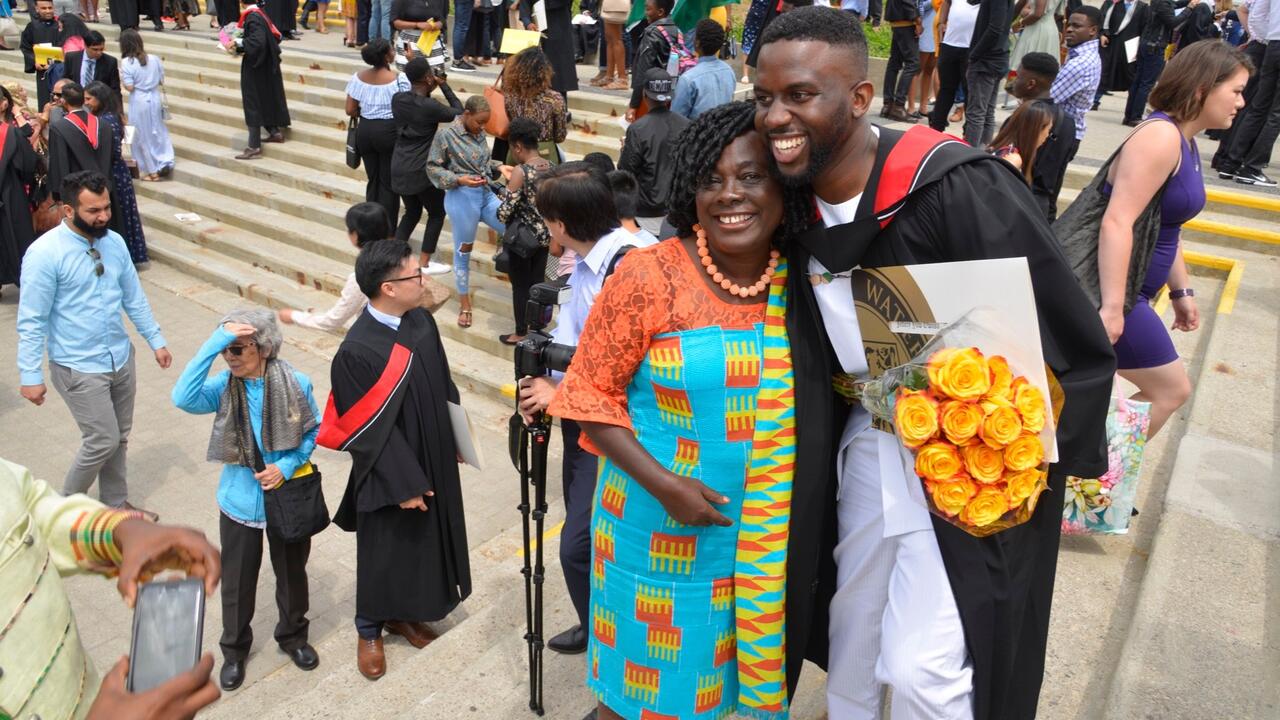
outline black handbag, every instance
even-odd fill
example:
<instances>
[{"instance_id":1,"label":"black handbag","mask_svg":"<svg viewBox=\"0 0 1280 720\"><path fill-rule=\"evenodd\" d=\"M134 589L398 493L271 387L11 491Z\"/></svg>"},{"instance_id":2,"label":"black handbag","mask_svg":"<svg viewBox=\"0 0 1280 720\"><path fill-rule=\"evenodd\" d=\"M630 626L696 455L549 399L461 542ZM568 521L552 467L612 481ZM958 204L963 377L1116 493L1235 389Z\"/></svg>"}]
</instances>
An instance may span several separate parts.
<instances>
[{"instance_id":1,"label":"black handbag","mask_svg":"<svg viewBox=\"0 0 1280 720\"><path fill-rule=\"evenodd\" d=\"M1100 169L1095 177L1052 226L1055 237L1077 281L1096 308L1101 308L1102 302L1098 264L1098 256L1101 224L1110 200L1109 194L1105 194L1102 187L1116 158L1123 147L1123 142ZM1123 313L1129 313L1141 291L1161 227L1161 203L1169 178L1165 181L1133 224L1131 256L1129 260Z\"/></svg>"},{"instance_id":2,"label":"black handbag","mask_svg":"<svg viewBox=\"0 0 1280 720\"><path fill-rule=\"evenodd\" d=\"M513 219L506 227L502 240L502 246L511 253L523 259L529 259L541 249L541 244L536 234L530 229L526 223L518 219Z\"/></svg>"},{"instance_id":3,"label":"black handbag","mask_svg":"<svg viewBox=\"0 0 1280 720\"><path fill-rule=\"evenodd\" d=\"M502 274L509 274L510 268L510 258L509 251L505 243L492 258L495 268L495 272Z\"/></svg>"},{"instance_id":4,"label":"black handbag","mask_svg":"<svg viewBox=\"0 0 1280 720\"><path fill-rule=\"evenodd\" d=\"M359 122L359 117L354 117L349 120L347 133L346 148L346 165L352 169L359 168L361 161L360 156L356 149L357 143L356 139Z\"/></svg>"},{"instance_id":5,"label":"black handbag","mask_svg":"<svg viewBox=\"0 0 1280 720\"><path fill-rule=\"evenodd\" d=\"M287 543L300 542L308 539L324 530L330 523L330 515L323 495L321 471L313 462L311 472L303 476L291 478L275 489L263 491L267 533ZM254 446L254 459L257 473L265 469L265 463L256 442Z\"/></svg>"}]
</instances>

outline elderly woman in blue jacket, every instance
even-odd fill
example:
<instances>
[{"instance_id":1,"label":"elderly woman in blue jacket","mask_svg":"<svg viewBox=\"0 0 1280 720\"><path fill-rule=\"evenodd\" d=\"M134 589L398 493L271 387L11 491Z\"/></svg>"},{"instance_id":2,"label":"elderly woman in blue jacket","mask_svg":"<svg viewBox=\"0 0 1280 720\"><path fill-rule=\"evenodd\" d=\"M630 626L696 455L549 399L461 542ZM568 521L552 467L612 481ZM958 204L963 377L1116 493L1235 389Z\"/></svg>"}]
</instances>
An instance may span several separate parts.
<instances>
[{"instance_id":1,"label":"elderly woman in blue jacket","mask_svg":"<svg viewBox=\"0 0 1280 720\"><path fill-rule=\"evenodd\" d=\"M221 688L230 692L244 681L245 665L252 643L251 629L266 521L263 495L289 480L312 472L309 458L315 446L320 414L313 399L311 379L277 357L283 340L274 315L268 310L236 310L226 316L186 367L171 394L176 407L193 414L215 414L207 460L223 463L217 499L220 510L219 533L223 556L222 610L223 628L220 644L225 659L219 676ZM308 643L309 590L306 569L311 540L287 543L267 532L270 561L276 577L276 598L279 616L274 639L300 669L311 670L319 664L318 655ZM220 355L229 367L210 376L211 367Z\"/></svg>"}]
</instances>

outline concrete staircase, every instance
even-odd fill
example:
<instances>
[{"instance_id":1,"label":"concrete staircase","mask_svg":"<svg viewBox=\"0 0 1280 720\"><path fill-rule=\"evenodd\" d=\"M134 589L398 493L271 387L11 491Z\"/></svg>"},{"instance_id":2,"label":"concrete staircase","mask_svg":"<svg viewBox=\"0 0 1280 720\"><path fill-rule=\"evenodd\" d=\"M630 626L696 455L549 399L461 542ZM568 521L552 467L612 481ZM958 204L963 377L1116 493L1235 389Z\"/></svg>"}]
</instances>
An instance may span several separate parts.
<instances>
[{"instance_id":1,"label":"concrete staircase","mask_svg":"<svg viewBox=\"0 0 1280 720\"><path fill-rule=\"evenodd\" d=\"M345 86L352 72L363 66L351 50L326 47L338 40L309 34L305 42L284 42L283 68L292 121L285 145L266 144L264 160L248 162L233 159L246 140L239 87L239 59L227 55L213 42L211 31L143 33L149 51L163 58L171 119L168 124L178 160L172 180L156 183L134 181L152 258L252 301L274 307L322 308L330 304L343 285L356 253L344 237L343 216L350 204L364 200L365 176L363 169L352 170L345 166ZM510 352L496 337L513 329L509 282L493 270L494 238L481 232L473 255L472 286L475 302L474 325L467 330L456 326L456 298L438 313L445 340L487 352L494 362L474 380L497 393L511 375ZM573 128L562 149L572 159L597 150L617 155L623 131L615 119L625 112L624 94L573 94ZM492 81L493 72L451 76L453 87L463 99ZM23 79L20 53L0 53L0 72ZM448 222L435 257L448 264L453 256ZM118 29L96 24L113 50L117 45ZM180 213L197 213L200 222L181 222L175 216ZM439 279L451 285L451 275Z\"/></svg>"}]
</instances>

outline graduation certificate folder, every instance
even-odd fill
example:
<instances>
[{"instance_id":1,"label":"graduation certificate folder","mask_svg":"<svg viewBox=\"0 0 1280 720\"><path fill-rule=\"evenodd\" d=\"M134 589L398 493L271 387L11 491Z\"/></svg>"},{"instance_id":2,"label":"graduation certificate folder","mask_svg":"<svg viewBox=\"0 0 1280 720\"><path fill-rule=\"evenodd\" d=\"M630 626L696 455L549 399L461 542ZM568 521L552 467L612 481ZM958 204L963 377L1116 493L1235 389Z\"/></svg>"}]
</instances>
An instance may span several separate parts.
<instances>
[{"instance_id":1,"label":"graduation certificate folder","mask_svg":"<svg viewBox=\"0 0 1280 720\"><path fill-rule=\"evenodd\" d=\"M449 402L448 407L456 449L463 462L476 468L482 470L484 464L481 448L468 414L459 403Z\"/></svg>"},{"instance_id":2,"label":"graduation certificate folder","mask_svg":"<svg viewBox=\"0 0 1280 720\"><path fill-rule=\"evenodd\" d=\"M1034 296L1025 258L859 269L849 275L857 323L870 373L863 377L837 373L832 382L837 392L870 412L875 420L885 424L911 454L912 470L922 483L930 513L976 537L984 537L1029 521L1047 484L1047 469L1057 456L1051 376L1044 364Z\"/></svg>"}]
</instances>

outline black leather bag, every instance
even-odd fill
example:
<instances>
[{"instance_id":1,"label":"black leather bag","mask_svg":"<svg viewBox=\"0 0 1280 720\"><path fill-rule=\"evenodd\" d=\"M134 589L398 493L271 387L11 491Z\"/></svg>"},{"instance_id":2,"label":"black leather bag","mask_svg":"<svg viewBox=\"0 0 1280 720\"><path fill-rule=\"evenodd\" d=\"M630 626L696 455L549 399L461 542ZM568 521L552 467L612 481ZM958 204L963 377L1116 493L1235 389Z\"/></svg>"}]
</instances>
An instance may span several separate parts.
<instances>
[{"instance_id":1,"label":"black leather bag","mask_svg":"<svg viewBox=\"0 0 1280 720\"><path fill-rule=\"evenodd\" d=\"M266 517L267 533L287 543L304 541L321 532L330 524L330 515L323 495L321 471L313 462L313 470L307 475L288 479L277 488L264 492L264 505ZM255 442L254 451L257 471L261 472L266 466Z\"/></svg>"},{"instance_id":2,"label":"black leather bag","mask_svg":"<svg viewBox=\"0 0 1280 720\"><path fill-rule=\"evenodd\" d=\"M352 169L359 168L361 161L360 156L356 149L357 143L356 137L359 124L359 118L351 118L348 125L346 145L346 165Z\"/></svg>"},{"instance_id":3,"label":"black leather bag","mask_svg":"<svg viewBox=\"0 0 1280 720\"><path fill-rule=\"evenodd\" d=\"M512 254L523 259L531 258L541 247L538 237L522 220L514 219L506 225L501 245Z\"/></svg>"},{"instance_id":4,"label":"black leather bag","mask_svg":"<svg viewBox=\"0 0 1280 720\"><path fill-rule=\"evenodd\" d=\"M493 261L496 273L505 274L509 274L510 262L510 255L505 243L493 257Z\"/></svg>"},{"instance_id":5,"label":"black leather bag","mask_svg":"<svg viewBox=\"0 0 1280 720\"><path fill-rule=\"evenodd\" d=\"M1100 308L1102 303L1098 265L1100 230L1111 197L1103 192L1103 185L1114 162L1123 147L1123 143L1105 163L1095 177L1068 208L1055 222L1052 228L1059 245L1079 284L1095 306ZM1161 226L1161 203L1169 178L1164 183L1135 221L1133 227L1131 255L1129 260L1123 313L1129 313L1139 295L1151 261Z\"/></svg>"}]
</instances>

